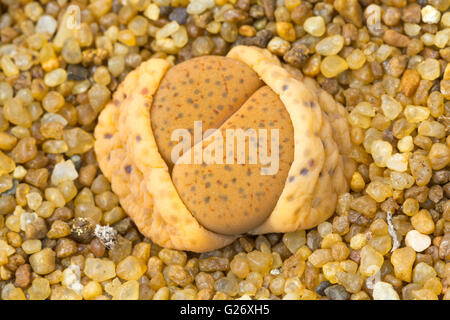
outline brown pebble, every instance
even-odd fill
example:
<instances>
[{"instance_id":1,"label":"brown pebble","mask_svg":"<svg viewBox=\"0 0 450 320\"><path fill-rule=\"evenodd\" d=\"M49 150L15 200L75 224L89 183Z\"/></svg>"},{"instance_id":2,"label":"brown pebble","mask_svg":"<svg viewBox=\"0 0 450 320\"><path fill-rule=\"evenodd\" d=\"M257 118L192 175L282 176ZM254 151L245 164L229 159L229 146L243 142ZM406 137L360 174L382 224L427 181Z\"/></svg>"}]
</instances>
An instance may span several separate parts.
<instances>
[{"instance_id":1,"label":"brown pebble","mask_svg":"<svg viewBox=\"0 0 450 320\"><path fill-rule=\"evenodd\" d=\"M27 288L31 281L31 266L28 264L22 264L22 265L18 267L15 273L15 283L14 281L15 286L22 288Z\"/></svg>"},{"instance_id":2,"label":"brown pebble","mask_svg":"<svg viewBox=\"0 0 450 320\"><path fill-rule=\"evenodd\" d=\"M362 10L360 5L357 0L335 0L334 3L334 7L344 19L353 23L358 28L362 27Z\"/></svg>"},{"instance_id":3,"label":"brown pebble","mask_svg":"<svg viewBox=\"0 0 450 320\"><path fill-rule=\"evenodd\" d=\"M105 253L105 247L101 241L98 238L94 238L90 243L90 248L93 254L97 257L103 257Z\"/></svg>"},{"instance_id":4,"label":"brown pebble","mask_svg":"<svg viewBox=\"0 0 450 320\"><path fill-rule=\"evenodd\" d=\"M93 223L91 223L88 219L79 217L80 218L75 218L72 223L71 232L71 237L76 241L81 243L86 244L90 242L94 236L94 231L95 227Z\"/></svg>"},{"instance_id":5,"label":"brown pebble","mask_svg":"<svg viewBox=\"0 0 450 320\"><path fill-rule=\"evenodd\" d=\"M11 156L13 160L17 163L24 163L34 159L35 158L37 154L36 139L35 139L31 137L28 137L21 139L14 148L11 153Z\"/></svg>"},{"instance_id":6,"label":"brown pebble","mask_svg":"<svg viewBox=\"0 0 450 320\"><path fill-rule=\"evenodd\" d=\"M401 80L401 92L406 95L404 96L410 97L413 95L417 88L419 84L420 80L420 76L416 70L409 69L404 72L402 77Z\"/></svg>"},{"instance_id":7,"label":"brown pebble","mask_svg":"<svg viewBox=\"0 0 450 320\"><path fill-rule=\"evenodd\" d=\"M388 29L384 34L383 39L385 43L395 47L403 48L407 47L410 41L410 40L407 36L400 33L392 29Z\"/></svg>"}]
</instances>

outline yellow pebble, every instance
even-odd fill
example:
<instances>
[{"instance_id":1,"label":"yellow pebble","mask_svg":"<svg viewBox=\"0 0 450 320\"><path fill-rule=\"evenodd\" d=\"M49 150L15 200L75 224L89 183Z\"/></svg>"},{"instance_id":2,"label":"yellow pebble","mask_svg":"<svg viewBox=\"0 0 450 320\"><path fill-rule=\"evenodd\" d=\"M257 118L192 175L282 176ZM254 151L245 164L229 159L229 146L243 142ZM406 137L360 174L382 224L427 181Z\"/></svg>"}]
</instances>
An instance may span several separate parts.
<instances>
[{"instance_id":1,"label":"yellow pebble","mask_svg":"<svg viewBox=\"0 0 450 320\"><path fill-rule=\"evenodd\" d=\"M414 262L416 258L416 253L412 248L408 247L402 247L404 248L399 248L394 251L391 256L391 262L394 267L395 276L402 281L411 282L412 273L412 269Z\"/></svg>"},{"instance_id":2,"label":"yellow pebble","mask_svg":"<svg viewBox=\"0 0 450 320\"><path fill-rule=\"evenodd\" d=\"M288 22L276 22L276 30L278 35L282 38L286 40L291 42L295 41L296 37L296 33L294 28L292 24Z\"/></svg>"},{"instance_id":3,"label":"yellow pebble","mask_svg":"<svg viewBox=\"0 0 450 320\"><path fill-rule=\"evenodd\" d=\"M424 209L422 209L416 214L411 218L411 223L414 229L418 231L423 234L431 234L433 233L435 229L435 225L433 220L428 210Z\"/></svg>"},{"instance_id":4,"label":"yellow pebble","mask_svg":"<svg viewBox=\"0 0 450 320\"><path fill-rule=\"evenodd\" d=\"M351 181L351 189L356 192L358 192L364 189L365 185L364 179L360 173L356 171L356 172L353 173Z\"/></svg>"},{"instance_id":5,"label":"yellow pebble","mask_svg":"<svg viewBox=\"0 0 450 320\"><path fill-rule=\"evenodd\" d=\"M331 78L336 76L342 72L348 69L348 65L346 61L344 59L337 55L333 55L329 56L326 56L323 60L320 66L321 73L327 78Z\"/></svg>"},{"instance_id":6,"label":"yellow pebble","mask_svg":"<svg viewBox=\"0 0 450 320\"><path fill-rule=\"evenodd\" d=\"M85 285L82 290L82 295L84 299L89 300L93 299L98 296L102 294L103 290L102 291L102 287L98 282L94 281L91 281Z\"/></svg>"}]
</instances>

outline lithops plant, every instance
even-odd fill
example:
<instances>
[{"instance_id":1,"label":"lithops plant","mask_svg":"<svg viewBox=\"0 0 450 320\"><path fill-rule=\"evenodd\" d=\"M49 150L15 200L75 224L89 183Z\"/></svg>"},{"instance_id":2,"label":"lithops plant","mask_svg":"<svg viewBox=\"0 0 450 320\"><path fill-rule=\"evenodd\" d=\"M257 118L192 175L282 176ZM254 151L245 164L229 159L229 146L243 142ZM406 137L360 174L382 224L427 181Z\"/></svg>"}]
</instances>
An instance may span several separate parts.
<instances>
[{"instance_id":1,"label":"lithops plant","mask_svg":"<svg viewBox=\"0 0 450 320\"><path fill-rule=\"evenodd\" d=\"M121 204L142 233L160 246L198 252L213 250L229 244L240 235L295 231L314 227L330 217L336 208L337 196L348 191L349 180L356 166L349 156L353 149L350 139L346 110L311 79L303 76L298 72L280 64L279 60L264 49L237 45L226 57L210 56L195 58L173 66L166 60L152 59L143 63L126 77L100 116L95 132L96 141L95 148L100 167L105 175L111 182L113 190L120 198ZM216 137L225 137L229 129L246 131L244 150L235 145L228 150L223 143L218 150ZM261 136L253 137L252 132L262 132L266 130L266 155L278 154L276 169L268 173L269 161L260 161L264 149L257 148L255 153L250 153L250 145L261 143ZM181 128L185 129L192 143L174 158L174 151L178 141L172 134ZM215 161L196 158L199 154L212 156ZM195 124L200 124L204 135L197 136ZM237 161L243 152L245 161ZM227 156L236 161L229 163Z\"/></svg>"}]
</instances>

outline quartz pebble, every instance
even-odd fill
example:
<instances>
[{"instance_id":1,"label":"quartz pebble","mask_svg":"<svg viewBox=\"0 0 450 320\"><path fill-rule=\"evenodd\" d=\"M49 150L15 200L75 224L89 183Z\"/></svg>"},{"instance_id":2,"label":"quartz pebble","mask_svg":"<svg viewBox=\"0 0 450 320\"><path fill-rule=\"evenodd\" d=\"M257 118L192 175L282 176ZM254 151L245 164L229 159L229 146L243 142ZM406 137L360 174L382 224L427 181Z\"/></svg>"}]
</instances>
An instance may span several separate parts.
<instances>
[{"instance_id":1,"label":"quartz pebble","mask_svg":"<svg viewBox=\"0 0 450 320\"><path fill-rule=\"evenodd\" d=\"M374 285L373 292L373 296L374 300L400 300L398 293L396 292L391 284L386 282L379 281Z\"/></svg>"},{"instance_id":2,"label":"quartz pebble","mask_svg":"<svg viewBox=\"0 0 450 320\"><path fill-rule=\"evenodd\" d=\"M66 160L66 161L56 164L54 168L51 176L51 180L52 184L56 186L60 184L61 182L66 181L72 181L78 178L78 172L77 172L73 163L71 160Z\"/></svg>"},{"instance_id":3,"label":"quartz pebble","mask_svg":"<svg viewBox=\"0 0 450 320\"><path fill-rule=\"evenodd\" d=\"M416 252L422 252L428 248L431 244L431 240L429 236L421 233L419 231L415 230L411 230L406 234L405 241L406 245L411 248Z\"/></svg>"}]
</instances>

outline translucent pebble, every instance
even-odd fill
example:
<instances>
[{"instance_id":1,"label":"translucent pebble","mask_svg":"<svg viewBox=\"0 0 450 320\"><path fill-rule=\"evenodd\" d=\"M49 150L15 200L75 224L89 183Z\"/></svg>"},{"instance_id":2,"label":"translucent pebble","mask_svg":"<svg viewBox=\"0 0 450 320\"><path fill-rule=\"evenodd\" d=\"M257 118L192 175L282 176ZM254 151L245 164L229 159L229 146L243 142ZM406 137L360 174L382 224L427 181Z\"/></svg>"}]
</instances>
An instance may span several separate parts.
<instances>
[{"instance_id":1,"label":"translucent pebble","mask_svg":"<svg viewBox=\"0 0 450 320\"><path fill-rule=\"evenodd\" d=\"M423 136L432 137L440 139L444 137L445 137L445 126L437 121L426 120L422 122L421 122L418 127L418 134Z\"/></svg>"},{"instance_id":2,"label":"translucent pebble","mask_svg":"<svg viewBox=\"0 0 450 320\"><path fill-rule=\"evenodd\" d=\"M305 31L313 36L318 37L322 36L325 32L326 31L325 26L325 22L322 16L314 16L306 19L303 25L303 27Z\"/></svg>"},{"instance_id":3,"label":"translucent pebble","mask_svg":"<svg viewBox=\"0 0 450 320\"><path fill-rule=\"evenodd\" d=\"M427 58L422 62L418 64L417 69L417 70L422 78L422 79L429 80L434 80L438 78L440 74L440 65L438 60L431 58Z\"/></svg>"},{"instance_id":4,"label":"translucent pebble","mask_svg":"<svg viewBox=\"0 0 450 320\"><path fill-rule=\"evenodd\" d=\"M249 264L250 270L254 272L258 272L262 274L264 274L268 273L271 269L273 262L273 256L269 253L264 253L256 250L249 253L248 252L247 259Z\"/></svg>"},{"instance_id":5,"label":"translucent pebble","mask_svg":"<svg viewBox=\"0 0 450 320\"><path fill-rule=\"evenodd\" d=\"M429 117L430 113L430 111L428 108L424 107L411 105L407 105L404 110L405 117L407 121L415 123L419 123L425 120Z\"/></svg>"},{"instance_id":6,"label":"translucent pebble","mask_svg":"<svg viewBox=\"0 0 450 320\"><path fill-rule=\"evenodd\" d=\"M404 172L407 170L408 164L408 155L404 153L395 153L388 159L386 164L389 169L399 172Z\"/></svg>"},{"instance_id":7,"label":"translucent pebble","mask_svg":"<svg viewBox=\"0 0 450 320\"><path fill-rule=\"evenodd\" d=\"M28 110L20 99L16 98L13 98L8 100L5 104L3 108L3 117L7 120L13 124L26 128L30 127L32 123L32 119L30 114Z\"/></svg>"},{"instance_id":8,"label":"translucent pebble","mask_svg":"<svg viewBox=\"0 0 450 320\"><path fill-rule=\"evenodd\" d=\"M70 160L65 160L67 161L60 162L56 164L53 170L51 177L51 183L56 186L60 184L62 182L68 180L72 181L78 178L78 173L72 161Z\"/></svg>"},{"instance_id":9,"label":"translucent pebble","mask_svg":"<svg viewBox=\"0 0 450 320\"><path fill-rule=\"evenodd\" d=\"M308 260L314 267L319 268L326 264L326 263L331 261L333 260L330 249L319 249L315 251L308 257Z\"/></svg>"},{"instance_id":10,"label":"translucent pebble","mask_svg":"<svg viewBox=\"0 0 450 320\"><path fill-rule=\"evenodd\" d=\"M439 22L441 17L441 13L436 8L431 5L427 5L421 9L421 13L422 19L423 22L429 24L435 24Z\"/></svg>"},{"instance_id":11,"label":"translucent pebble","mask_svg":"<svg viewBox=\"0 0 450 320\"><path fill-rule=\"evenodd\" d=\"M38 277L33 280L31 287L28 289L29 299L32 300L43 300L47 299L50 295L51 293L50 284L48 280L44 278Z\"/></svg>"},{"instance_id":12,"label":"translucent pebble","mask_svg":"<svg viewBox=\"0 0 450 320\"><path fill-rule=\"evenodd\" d=\"M381 108L384 114L388 119L392 120L396 119L403 109L401 104L391 97L387 95L382 95L381 100Z\"/></svg>"},{"instance_id":13,"label":"translucent pebble","mask_svg":"<svg viewBox=\"0 0 450 320\"><path fill-rule=\"evenodd\" d=\"M420 262L414 267L413 272L413 283L417 283L422 285L426 283L426 281L436 276L436 272L434 268L426 263L424 262Z\"/></svg>"},{"instance_id":14,"label":"translucent pebble","mask_svg":"<svg viewBox=\"0 0 450 320\"><path fill-rule=\"evenodd\" d=\"M26 230L26 226L34 221L38 217L36 213L24 212L20 215L20 220L21 230L24 231Z\"/></svg>"},{"instance_id":15,"label":"translucent pebble","mask_svg":"<svg viewBox=\"0 0 450 320\"><path fill-rule=\"evenodd\" d=\"M330 36L323 39L317 43L315 49L317 53L324 56L335 55L339 53L342 49L344 44L344 37L340 35L332 35L334 36Z\"/></svg>"},{"instance_id":16,"label":"translucent pebble","mask_svg":"<svg viewBox=\"0 0 450 320\"><path fill-rule=\"evenodd\" d=\"M50 201L55 207L59 208L64 206L66 202L63 195L62 194L57 188L49 188L45 189L45 196L46 200Z\"/></svg>"},{"instance_id":17,"label":"translucent pebble","mask_svg":"<svg viewBox=\"0 0 450 320\"><path fill-rule=\"evenodd\" d=\"M4 81L0 82L0 105L2 105L7 101L13 97L13 89L11 85L7 82L2 82Z\"/></svg>"},{"instance_id":18,"label":"translucent pebble","mask_svg":"<svg viewBox=\"0 0 450 320\"><path fill-rule=\"evenodd\" d=\"M21 288L16 288L12 283L8 283L2 288L1 295L2 300L26 300L25 294Z\"/></svg>"},{"instance_id":19,"label":"translucent pebble","mask_svg":"<svg viewBox=\"0 0 450 320\"><path fill-rule=\"evenodd\" d=\"M41 240L35 239L31 239L29 240L25 240L22 244L22 246L21 246L25 253L30 255L37 252L41 250L42 246L42 244Z\"/></svg>"},{"instance_id":20,"label":"translucent pebble","mask_svg":"<svg viewBox=\"0 0 450 320\"><path fill-rule=\"evenodd\" d=\"M90 281L83 287L82 292L81 292L84 299L86 300L90 300L101 295L103 291L102 287L98 282L94 281Z\"/></svg>"},{"instance_id":21,"label":"translucent pebble","mask_svg":"<svg viewBox=\"0 0 450 320\"><path fill-rule=\"evenodd\" d=\"M402 152L408 152L412 151L414 147L413 138L410 136L406 136L399 140L397 144L397 148Z\"/></svg>"},{"instance_id":22,"label":"translucent pebble","mask_svg":"<svg viewBox=\"0 0 450 320\"><path fill-rule=\"evenodd\" d=\"M222 292L230 296L236 296L239 291L239 285L235 278L221 278L215 282L214 287L216 291Z\"/></svg>"},{"instance_id":23,"label":"translucent pebble","mask_svg":"<svg viewBox=\"0 0 450 320\"><path fill-rule=\"evenodd\" d=\"M440 170L446 167L450 162L450 149L446 144L440 143L436 143L432 145L428 154L428 158L430 162L430 164L433 170Z\"/></svg>"},{"instance_id":24,"label":"translucent pebble","mask_svg":"<svg viewBox=\"0 0 450 320\"><path fill-rule=\"evenodd\" d=\"M324 238L324 237L332 232L332 228L333 228L331 223L327 221L324 222L318 225L318 231L321 237Z\"/></svg>"},{"instance_id":25,"label":"translucent pebble","mask_svg":"<svg viewBox=\"0 0 450 320\"><path fill-rule=\"evenodd\" d=\"M373 292L373 296L374 300L400 300L400 299L398 294L390 283L379 281L374 285Z\"/></svg>"},{"instance_id":26,"label":"translucent pebble","mask_svg":"<svg viewBox=\"0 0 450 320\"><path fill-rule=\"evenodd\" d=\"M42 105L44 109L48 112L55 113L61 110L65 102L65 100L62 94L56 91L49 91L44 97L42 101Z\"/></svg>"},{"instance_id":27,"label":"translucent pebble","mask_svg":"<svg viewBox=\"0 0 450 320\"><path fill-rule=\"evenodd\" d=\"M365 234L361 233L357 233L351 238L350 243L350 247L354 250L359 250L365 246L367 242L367 237Z\"/></svg>"},{"instance_id":28,"label":"translucent pebble","mask_svg":"<svg viewBox=\"0 0 450 320\"><path fill-rule=\"evenodd\" d=\"M147 269L146 265L138 258L133 256L128 256L117 264L116 272L119 277L124 280L138 280L144 274Z\"/></svg>"},{"instance_id":29,"label":"translucent pebble","mask_svg":"<svg viewBox=\"0 0 450 320\"><path fill-rule=\"evenodd\" d=\"M376 201L378 202L382 202L392 195L392 190L390 186L380 181L375 180L377 181L371 181L366 188L366 191L368 195Z\"/></svg>"},{"instance_id":30,"label":"translucent pebble","mask_svg":"<svg viewBox=\"0 0 450 320\"><path fill-rule=\"evenodd\" d=\"M68 151L68 147L66 143L62 140L48 140L44 142L42 146L42 150L47 153L54 154L59 154L64 153Z\"/></svg>"},{"instance_id":31,"label":"translucent pebble","mask_svg":"<svg viewBox=\"0 0 450 320\"><path fill-rule=\"evenodd\" d=\"M31 192L26 195L27 203L28 207L33 210L36 210L41 206L42 202L42 196L37 192Z\"/></svg>"},{"instance_id":32,"label":"translucent pebble","mask_svg":"<svg viewBox=\"0 0 450 320\"><path fill-rule=\"evenodd\" d=\"M320 69L323 75L328 78L331 78L336 76L342 72L348 69L348 66L346 60L337 55L329 55L331 56L326 56L322 61L321 66L320 64Z\"/></svg>"},{"instance_id":33,"label":"translucent pebble","mask_svg":"<svg viewBox=\"0 0 450 320\"><path fill-rule=\"evenodd\" d=\"M409 174L404 172L400 172L392 171L390 175L390 180L392 187L396 190L402 190L410 188L414 183L414 178Z\"/></svg>"},{"instance_id":34,"label":"translucent pebble","mask_svg":"<svg viewBox=\"0 0 450 320\"><path fill-rule=\"evenodd\" d=\"M187 13L194 15L195 14L200 14L209 9L215 6L215 1L213 0L195 0L190 2L186 9Z\"/></svg>"},{"instance_id":35,"label":"translucent pebble","mask_svg":"<svg viewBox=\"0 0 450 320\"><path fill-rule=\"evenodd\" d=\"M56 30L57 26L57 22L52 16L48 15L43 15L38 19L35 30L37 34L38 33L46 35L49 40L52 37Z\"/></svg>"},{"instance_id":36,"label":"translucent pebble","mask_svg":"<svg viewBox=\"0 0 450 320\"><path fill-rule=\"evenodd\" d=\"M421 252L428 248L431 244L431 240L429 236L427 235L421 234L419 231L415 230L410 230L407 234L405 238L405 244L416 252Z\"/></svg>"},{"instance_id":37,"label":"translucent pebble","mask_svg":"<svg viewBox=\"0 0 450 320\"><path fill-rule=\"evenodd\" d=\"M376 165L380 167L385 167L387 163L387 160L391 157L392 153L392 146L389 142L381 140L377 140L372 143L371 148L371 153L373 158Z\"/></svg>"},{"instance_id":38,"label":"translucent pebble","mask_svg":"<svg viewBox=\"0 0 450 320\"><path fill-rule=\"evenodd\" d=\"M414 153L409 159L409 165L411 173L416 181L417 186L423 186L427 184L430 180L432 176L432 171L431 164L428 158L424 154Z\"/></svg>"},{"instance_id":39,"label":"translucent pebble","mask_svg":"<svg viewBox=\"0 0 450 320\"><path fill-rule=\"evenodd\" d=\"M0 175L3 175L11 172L16 168L15 163L11 158L6 155L1 151L0 152Z\"/></svg>"},{"instance_id":40,"label":"translucent pebble","mask_svg":"<svg viewBox=\"0 0 450 320\"><path fill-rule=\"evenodd\" d=\"M0 60L0 66L2 70L7 77L11 77L15 76L19 74L19 70L15 64L9 56L4 55Z\"/></svg>"},{"instance_id":41,"label":"translucent pebble","mask_svg":"<svg viewBox=\"0 0 450 320\"><path fill-rule=\"evenodd\" d=\"M44 77L44 82L47 86L52 87L58 86L59 85L65 82L67 78L67 71L61 68L59 68L54 70L47 73Z\"/></svg>"},{"instance_id":42,"label":"translucent pebble","mask_svg":"<svg viewBox=\"0 0 450 320\"><path fill-rule=\"evenodd\" d=\"M35 273L42 275L48 274L54 271L56 265L55 261L56 255L52 249L48 248L44 248L44 249L38 252L31 255L29 259L31 267Z\"/></svg>"},{"instance_id":43,"label":"translucent pebble","mask_svg":"<svg viewBox=\"0 0 450 320\"><path fill-rule=\"evenodd\" d=\"M158 20L160 12L160 8L154 3L152 3L148 5L144 12L144 16L153 21L154 21Z\"/></svg>"},{"instance_id":44,"label":"translucent pebble","mask_svg":"<svg viewBox=\"0 0 450 320\"><path fill-rule=\"evenodd\" d=\"M411 37L417 36L420 32L421 28L420 25L412 23L406 23L405 22L404 27L405 34Z\"/></svg>"},{"instance_id":45,"label":"translucent pebble","mask_svg":"<svg viewBox=\"0 0 450 320\"><path fill-rule=\"evenodd\" d=\"M61 54L66 63L73 64L77 64L81 62L82 60L82 54L79 43L73 38L68 38L70 39L67 39L62 49Z\"/></svg>"},{"instance_id":46,"label":"translucent pebble","mask_svg":"<svg viewBox=\"0 0 450 320\"><path fill-rule=\"evenodd\" d=\"M71 156L75 154L83 154L90 150L94 145L94 140L93 135L89 133L80 128L74 128L72 129L64 130L64 140L68 147L67 156Z\"/></svg>"},{"instance_id":47,"label":"translucent pebble","mask_svg":"<svg viewBox=\"0 0 450 320\"><path fill-rule=\"evenodd\" d=\"M349 68L353 70L357 70L361 68L364 64L366 61L366 57L364 53L359 49L354 49L351 53L351 54L346 57L347 65L348 63Z\"/></svg>"},{"instance_id":48,"label":"translucent pebble","mask_svg":"<svg viewBox=\"0 0 450 320\"><path fill-rule=\"evenodd\" d=\"M283 236L282 240L283 242L292 254L295 254L299 248L306 244L306 234L304 230L300 230L302 231L297 231L286 233Z\"/></svg>"},{"instance_id":49,"label":"translucent pebble","mask_svg":"<svg viewBox=\"0 0 450 320\"><path fill-rule=\"evenodd\" d=\"M393 47L386 44L382 44L378 49L376 52L376 57L377 61L381 63L382 62L389 58L393 51Z\"/></svg>"},{"instance_id":50,"label":"translucent pebble","mask_svg":"<svg viewBox=\"0 0 450 320\"><path fill-rule=\"evenodd\" d=\"M116 272L115 271L116 267L113 261L100 259L96 258L87 258L85 262L84 273L88 277L93 280L99 282L105 281L112 278L116 276Z\"/></svg>"},{"instance_id":51,"label":"translucent pebble","mask_svg":"<svg viewBox=\"0 0 450 320\"><path fill-rule=\"evenodd\" d=\"M187 44L188 40L188 36L187 31L185 26L180 26L180 27L172 36L175 45L180 48L184 47Z\"/></svg>"},{"instance_id":52,"label":"translucent pebble","mask_svg":"<svg viewBox=\"0 0 450 320\"><path fill-rule=\"evenodd\" d=\"M172 22L166 24L160 29L156 32L156 39L161 39L166 38L172 35L179 30L180 26L176 21L172 21Z\"/></svg>"},{"instance_id":53,"label":"translucent pebble","mask_svg":"<svg viewBox=\"0 0 450 320\"><path fill-rule=\"evenodd\" d=\"M449 40L450 36L450 29L445 29L437 32L434 39L434 45L439 48L444 48L447 44Z\"/></svg>"},{"instance_id":54,"label":"translucent pebble","mask_svg":"<svg viewBox=\"0 0 450 320\"><path fill-rule=\"evenodd\" d=\"M360 252L360 267L359 269L361 274L368 277L375 275L380 269L384 261L383 255L382 255L369 245L365 245Z\"/></svg>"},{"instance_id":55,"label":"translucent pebble","mask_svg":"<svg viewBox=\"0 0 450 320\"><path fill-rule=\"evenodd\" d=\"M6 255L7 257L13 255L16 251L13 247L8 244L5 240L0 240L0 252Z\"/></svg>"},{"instance_id":56,"label":"translucent pebble","mask_svg":"<svg viewBox=\"0 0 450 320\"><path fill-rule=\"evenodd\" d=\"M280 56L284 55L289 49L291 44L287 41L279 37L273 37L269 42L267 46L267 49L273 53Z\"/></svg>"}]
</instances>

